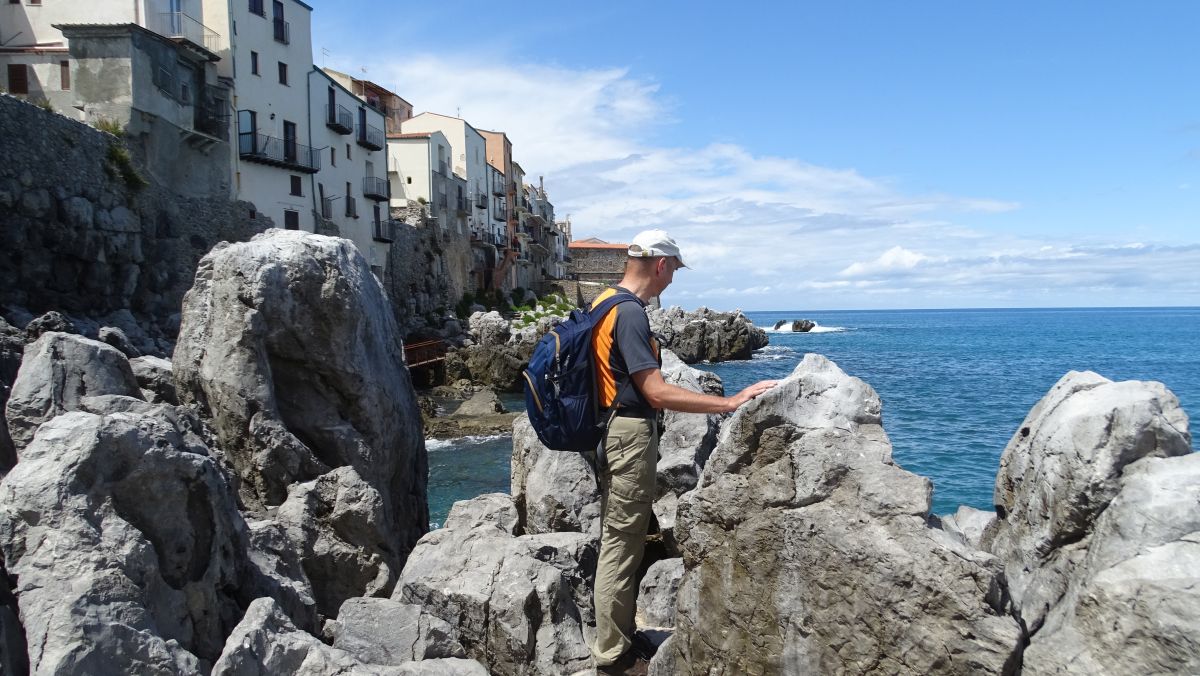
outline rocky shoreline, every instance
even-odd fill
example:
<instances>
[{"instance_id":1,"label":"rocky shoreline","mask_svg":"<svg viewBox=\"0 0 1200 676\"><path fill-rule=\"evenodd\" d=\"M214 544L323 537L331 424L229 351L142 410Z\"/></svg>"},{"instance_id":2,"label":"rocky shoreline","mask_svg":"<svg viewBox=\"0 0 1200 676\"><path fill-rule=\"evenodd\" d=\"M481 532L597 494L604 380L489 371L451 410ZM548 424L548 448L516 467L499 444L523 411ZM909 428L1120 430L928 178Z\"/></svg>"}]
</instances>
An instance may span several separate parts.
<instances>
[{"instance_id":1,"label":"rocky shoreline","mask_svg":"<svg viewBox=\"0 0 1200 676\"><path fill-rule=\"evenodd\" d=\"M6 387L5 425L14 460L0 484L0 666L4 673L319 674L590 674L591 578L596 562L599 509L596 482L581 456L541 448L524 417L514 415L511 491L456 503L443 527L428 533L426 431L388 303L362 257L342 240L274 229L247 243L219 246L204 258L185 302L173 360L129 356L113 345L47 326L38 336L0 324L0 372ZM1068 372L1030 412L1004 450L995 482L995 513L964 509L942 520L929 514L932 484L894 464L875 390L812 353L776 388L731 415L665 415L651 539L638 601L638 623L662 640L651 674L836 673L963 674L1196 673L1200 663L1200 456L1192 452L1187 418L1173 394L1156 382L1111 382L1093 373ZM699 391L720 392L720 380L665 353L666 380ZM509 345L514 331L480 315L471 320L474 344ZM499 417L494 393L476 395L460 418Z\"/></svg>"}]
</instances>

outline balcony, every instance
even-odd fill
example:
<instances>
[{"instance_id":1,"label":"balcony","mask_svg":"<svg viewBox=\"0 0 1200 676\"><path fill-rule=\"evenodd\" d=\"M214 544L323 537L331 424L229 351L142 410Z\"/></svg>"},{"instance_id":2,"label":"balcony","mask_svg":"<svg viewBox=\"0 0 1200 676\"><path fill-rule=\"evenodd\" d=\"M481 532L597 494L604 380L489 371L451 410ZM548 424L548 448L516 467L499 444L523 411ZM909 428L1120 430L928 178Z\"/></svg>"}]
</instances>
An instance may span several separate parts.
<instances>
[{"instance_id":1,"label":"balcony","mask_svg":"<svg viewBox=\"0 0 1200 676\"><path fill-rule=\"evenodd\" d=\"M383 131L371 125L360 123L358 127L357 144L370 150L382 150L385 145L385 136Z\"/></svg>"},{"instance_id":2,"label":"balcony","mask_svg":"<svg viewBox=\"0 0 1200 676\"><path fill-rule=\"evenodd\" d=\"M357 201L352 197L348 195L344 199L346 200L345 217L358 218Z\"/></svg>"},{"instance_id":3,"label":"balcony","mask_svg":"<svg viewBox=\"0 0 1200 676\"><path fill-rule=\"evenodd\" d=\"M456 209L459 215L466 215L469 213L469 209L468 204L466 198L460 196L456 198Z\"/></svg>"},{"instance_id":4,"label":"balcony","mask_svg":"<svg viewBox=\"0 0 1200 676\"><path fill-rule=\"evenodd\" d=\"M389 199L389 185L387 180L381 178L368 176L363 178L363 195L368 198L377 201L385 201Z\"/></svg>"},{"instance_id":5,"label":"balcony","mask_svg":"<svg viewBox=\"0 0 1200 676\"><path fill-rule=\"evenodd\" d=\"M194 18L182 12L164 12L151 15L148 28L155 33L174 39L186 40L207 50L214 53L219 49L220 36Z\"/></svg>"},{"instance_id":6,"label":"balcony","mask_svg":"<svg viewBox=\"0 0 1200 676\"><path fill-rule=\"evenodd\" d=\"M488 205L488 200L486 195L478 195L475 199L475 204L476 208L483 209L487 209Z\"/></svg>"},{"instance_id":7,"label":"balcony","mask_svg":"<svg viewBox=\"0 0 1200 676\"><path fill-rule=\"evenodd\" d=\"M312 174L320 170L321 163L319 151L289 139L282 139L251 132L243 132L239 135L239 156L245 160Z\"/></svg>"},{"instance_id":8,"label":"balcony","mask_svg":"<svg viewBox=\"0 0 1200 676\"><path fill-rule=\"evenodd\" d=\"M290 44L290 23L282 19L277 18L272 20L273 26L273 34L274 40L283 44Z\"/></svg>"},{"instance_id":9,"label":"balcony","mask_svg":"<svg viewBox=\"0 0 1200 676\"><path fill-rule=\"evenodd\" d=\"M506 215L502 207L494 211L492 215L493 219L497 221L503 221L507 220Z\"/></svg>"},{"instance_id":10,"label":"balcony","mask_svg":"<svg viewBox=\"0 0 1200 676\"><path fill-rule=\"evenodd\" d=\"M394 241L397 222L391 219L376 221L373 225L373 239L376 241L390 243Z\"/></svg>"},{"instance_id":11,"label":"balcony","mask_svg":"<svg viewBox=\"0 0 1200 676\"><path fill-rule=\"evenodd\" d=\"M506 196L505 188L504 184L502 180L493 181L492 194L499 196Z\"/></svg>"},{"instance_id":12,"label":"balcony","mask_svg":"<svg viewBox=\"0 0 1200 676\"><path fill-rule=\"evenodd\" d=\"M321 200L321 217L325 219L333 219L333 203L335 198L331 197L323 197Z\"/></svg>"},{"instance_id":13,"label":"balcony","mask_svg":"<svg viewBox=\"0 0 1200 676\"><path fill-rule=\"evenodd\" d=\"M326 126L337 133L344 135L353 133L353 116L350 110L340 105L326 104Z\"/></svg>"}]
</instances>

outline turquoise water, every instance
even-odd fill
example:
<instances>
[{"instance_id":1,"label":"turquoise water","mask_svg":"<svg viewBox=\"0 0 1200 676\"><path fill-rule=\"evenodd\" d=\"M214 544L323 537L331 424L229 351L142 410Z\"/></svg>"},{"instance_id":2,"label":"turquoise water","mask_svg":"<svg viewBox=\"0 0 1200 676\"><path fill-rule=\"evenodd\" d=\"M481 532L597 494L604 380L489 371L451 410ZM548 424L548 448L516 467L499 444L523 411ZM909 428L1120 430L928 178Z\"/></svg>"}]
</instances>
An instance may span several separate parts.
<instances>
[{"instance_id":1,"label":"turquoise water","mask_svg":"<svg viewBox=\"0 0 1200 676\"><path fill-rule=\"evenodd\" d=\"M1031 407L1068 370L1093 370L1113 380L1158 380L1173 391L1191 416L1200 410L1200 308L1110 309L1073 309L748 312L753 323L769 329L778 321L805 318L817 321L821 329L813 333L770 332L771 345L744 361L697 366L720 374L729 394L757 380L787 376L807 351L825 354L847 372L873 385L883 401L884 426L893 444L895 460L906 469L932 478L935 487L933 512L945 515L963 504L990 509L993 483L1000 453ZM430 445L430 519L440 523L453 501L487 492L508 490L510 440L504 437Z\"/></svg>"}]
</instances>

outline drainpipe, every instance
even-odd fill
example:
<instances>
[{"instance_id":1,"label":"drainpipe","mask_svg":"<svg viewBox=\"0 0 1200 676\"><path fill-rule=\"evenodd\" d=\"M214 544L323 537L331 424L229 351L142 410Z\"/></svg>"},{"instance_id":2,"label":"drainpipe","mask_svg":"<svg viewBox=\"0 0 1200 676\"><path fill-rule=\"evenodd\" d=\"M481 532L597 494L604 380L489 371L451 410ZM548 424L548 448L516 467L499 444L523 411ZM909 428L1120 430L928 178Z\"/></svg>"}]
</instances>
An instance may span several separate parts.
<instances>
[{"instance_id":1,"label":"drainpipe","mask_svg":"<svg viewBox=\"0 0 1200 676\"><path fill-rule=\"evenodd\" d=\"M311 89L311 81L316 69L315 64L312 71L310 70L306 79L306 102L307 110L306 117L308 121L308 144L310 155L310 159L315 151L313 144L313 123L311 115L312 110ZM319 172L310 174L310 195L313 206L313 231L316 232L316 224L321 215L317 202L316 178ZM318 154L318 160L323 159Z\"/></svg>"}]
</instances>

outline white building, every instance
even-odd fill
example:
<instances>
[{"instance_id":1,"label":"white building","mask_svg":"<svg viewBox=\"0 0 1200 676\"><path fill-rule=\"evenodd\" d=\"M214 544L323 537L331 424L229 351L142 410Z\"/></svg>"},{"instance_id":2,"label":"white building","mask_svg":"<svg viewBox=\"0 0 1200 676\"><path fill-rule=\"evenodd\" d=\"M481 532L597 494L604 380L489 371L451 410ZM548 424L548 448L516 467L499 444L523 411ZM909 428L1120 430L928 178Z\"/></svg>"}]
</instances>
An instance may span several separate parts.
<instances>
[{"instance_id":1,"label":"white building","mask_svg":"<svg viewBox=\"0 0 1200 676\"><path fill-rule=\"evenodd\" d=\"M453 151L449 142L440 131L426 132L389 134L388 139L388 174L391 191L391 207L405 207L415 203L427 205L429 214L443 230L449 233L464 236L469 233L467 219L473 207L467 200L466 180L450 171Z\"/></svg>"},{"instance_id":2,"label":"white building","mask_svg":"<svg viewBox=\"0 0 1200 676\"><path fill-rule=\"evenodd\" d=\"M477 130L463 119L426 112L404 121L401 126L401 133L440 132L449 142L452 149L450 160L450 171L466 180L466 196L471 205L470 214L467 218L467 225L472 235L482 238L492 232L491 223L488 176L485 139Z\"/></svg>"},{"instance_id":3,"label":"white building","mask_svg":"<svg viewBox=\"0 0 1200 676\"><path fill-rule=\"evenodd\" d=\"M218 33L202 25L200 0L7 0L0 7L0 83L7 92L39 102L46 101L62 114L84 119L75 108L77 103L75 93L80 79L74 73L67 40L57 25L135 25L165 37L188 42L211 52L216 50L219 38Z\"/></svg>"},{"instance_id":4,"label":"white building","mask_svg":"<svg viewBox=\"0 0 1200 676\"><path fill-rule=\"evenodd\" d=\"M237 136L231 160L235 197L255 203L257 210L271 218L277 227L314 231L318 212L315 195L305 194L306 178L321 169L324 151L313 147L309 117L308 78L313 66L311 54L311 7L298 0L220 0L204 2L204 23L218 32L219 73L234 82L234 132Z\"/></svg>"},{"instance_id":5,"label":"white building","mask_svg":"<svg viewBox=\"0 0 1200 676\"><path fill-rule=\"evenodd\" d=\"M488 177L488 211L489 217L488 230L496 244L504 248L508 248L509 242L507 200L507 187L505 174L489 163L487 167Z\"/></svg>"},{"instance_id":6,"label":"white building","mask_svg":"<svg viewBox=\"0 0 1200 676\"><path fill-rule=\"evenodd\" d=\"M341 236L353 241L377 275L382 278L393 236L388 206L387 156L383 130L385 116L379 111L367 106L356 96L322 70L314 67L307 73L309 98L310 142L322 156L320 172L310 175L300 188L311 199L312 209L324 221L336 225Z\"/></svg>"}]
</instances>

